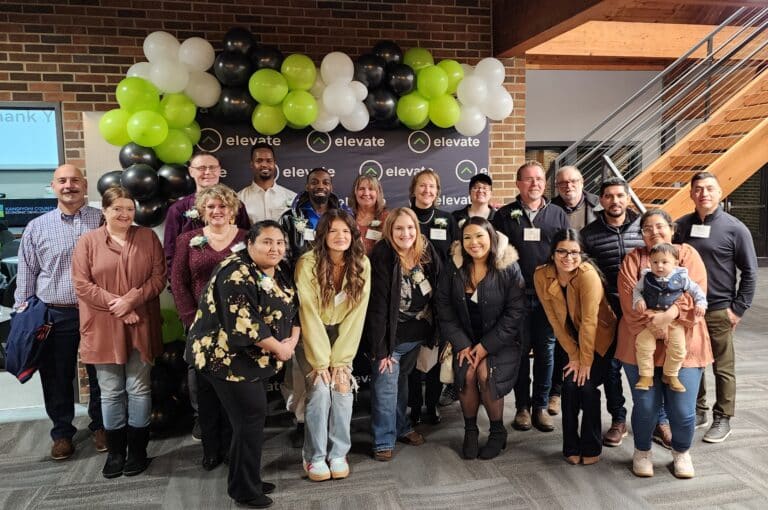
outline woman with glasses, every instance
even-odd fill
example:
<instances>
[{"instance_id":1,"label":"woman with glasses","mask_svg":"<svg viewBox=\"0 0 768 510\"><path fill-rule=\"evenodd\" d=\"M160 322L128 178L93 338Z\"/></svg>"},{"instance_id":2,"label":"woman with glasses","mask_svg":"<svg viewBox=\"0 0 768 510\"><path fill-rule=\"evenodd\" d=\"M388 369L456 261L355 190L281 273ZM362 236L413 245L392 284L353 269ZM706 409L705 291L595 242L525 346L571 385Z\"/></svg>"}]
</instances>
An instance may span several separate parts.
<instances>
[{"instance_id":1,"label":"woman with glasses","mask_svg":"<svg viewBox=\"0 0 768 510\"><path fill-rule=\"evenodd\" d=\"M640 312L633 307L633 290L639 280L642 269L650 267L650 249L660 243L672 243L674 226L668 213L659 209L649 209L641 218L641 227L645 246L636 249L623 259L618 278L618 287L623 316L619 324L616 358L621 360L631 388L633 400L632 420L635 448L633 459L633 472L638 477L651 477L654 473L651 452L651 442L662 405L666 409L671 430L671 444L674 463L674 475L679 478L692 478L695 474L689 451L693 439L695 424L695 405L703 368L714 361L705 321L696 321L695 302L687 292L664 312ZM662 380L662 367L666 356L665 331L674 320L685 328L687 353L678 377L688 391L684 392L671 391ZM655 348L653 385L647 391L634 388L640 378L635 352L635 339L646 327L655 332L657 340ZM696 282L705 294L707 286L706 269L698 252L690 244L675 245L679 255L679 266L686 268L690 279Z\"/></svg>"},{"instance_id":2,"label":"woman with glasses","mask_svg":"<svg viewBox=\"0 0 768 510\"><path fill-rule=\"evenodd\" d=\"M613 340L616 324L616 318L605 297L603 277L598 268L584 256L584 248L579 234L576 230L569 228L560 231L554 236L549 261L535 270L534 283L536 292L559 344L567 354L568 360L563 370L562 401L563 454L567 463L589 465L598 463L602 448L601 421L601 394L598 388L603 382L606 368L604 357ZM579 428L579 416L581 412L581 424Z\"/></svg>"},{"instance_id":3,"label":"woman with glasses","mask_svg":"<svg viewBox=\"0 0 768 510\"><path fill-rule=\"evenodd\" d=\"M469 186L469 192L470 204L461 209L451 212L456 222L459 229L463 226L466 221L471 217L481 217L491 221L495 214L497 209L490 203L492 198L492 178L487 174L477 174L470 179Z\"/></svg>"}]
</instances>

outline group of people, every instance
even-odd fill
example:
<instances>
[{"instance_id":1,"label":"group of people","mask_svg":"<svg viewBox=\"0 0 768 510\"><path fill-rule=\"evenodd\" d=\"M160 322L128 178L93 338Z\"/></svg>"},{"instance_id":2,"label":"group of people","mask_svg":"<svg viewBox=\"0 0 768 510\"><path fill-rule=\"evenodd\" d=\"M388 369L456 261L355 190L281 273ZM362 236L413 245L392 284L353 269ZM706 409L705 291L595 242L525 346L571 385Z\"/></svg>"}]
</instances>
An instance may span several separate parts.
<instances>
[{"instance_id":1,"label":"group of people","mask_svg":"<svg viewBox=\"0 0 768 510\"><path fill-rule=\"evenodd\" d=\"M213 154L197 153L188 164L197 191L169 208L162 245L151 229L133 225L134 209L131 194L119 187L104 192L101 211L85 206L85 180L77 168L65 164L55 172L53 184L60 208L29 223L22 240L16 304L19 309L34 294L48 304L53 324L51 348L41 370L47 413L54 420L52 458L63 459L73 454L73 396L62 389L72 382L77 351L91 374L92 424L108 453L103 476L135 475L146 469L150 397L149 371L161 347L159 297L168 280L187 338L190 398L198 417L204 470L229 463L229 495L240 504L267 507L275 485L261 480L260 467L267 403L265 383L284 366L286 406L297 417L294 444L301 447L305 474L313 482L348 477L355 358L364 355L371 368L371 434L374 459L391 461L397 441L417 447L426 441L415 425L440 423L438 404L443 387L437 353L450 346L449 369L465 422L461 455L468 459L497 457L505 447L504 397L514 391L516 412L511 426L518 430L553 431L553 416L562 412L563 455L568 464L598 463L603 446L618 446L628 434L620 368L632 387L633 473L652 477L651 443L654 438L672 451L676 477L695 476L689 453L695 427L708 424L703 369L715 359L716 400L713 423L703 440L716 443L727 438L734 409L733 330L752 301L757 263L749 230L720 207L721 191L715 176L702 171L690 182L695 211L674 224L666 212L652 208L640 216L629 208L629 186L620 179L605 179L597 196L583 192L583 178L575 167L562 167L555 176L558 197L548 202L544 168L531 160L517 170L518 198L498 210L492 206L491 176L478 174L469 182L470 205L452 213L437 209L441 177L429 168L413 176L409 206L386 210L382 186L374 176L357 177L347 207L333 192L332 176L322 167L310 170L305 189L298 195L276 184L275 153L269 145L256 145L250 154L254 183L237 194L219 181L221 165ZM605 389L612 427L601 433L601 384ZM489 420L488 436L481 444L477 418L481 403Z\"/></svg>"}]
</instances>

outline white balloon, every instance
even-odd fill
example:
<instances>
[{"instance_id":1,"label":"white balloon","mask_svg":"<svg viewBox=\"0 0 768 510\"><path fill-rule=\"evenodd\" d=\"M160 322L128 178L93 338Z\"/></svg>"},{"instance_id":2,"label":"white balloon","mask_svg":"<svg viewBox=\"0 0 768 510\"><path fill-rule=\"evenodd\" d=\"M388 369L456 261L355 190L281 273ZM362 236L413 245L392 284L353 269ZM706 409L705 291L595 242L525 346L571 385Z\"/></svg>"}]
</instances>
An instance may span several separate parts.
<instances>
[{"instance_id":1,"label":"white balloon","mask_svg":"<svg viewBox=\"0 0 768 510\"><path fill-rule=\"evenodd\" d=\"M354 73L354 64L350 57L344 53L340 52L333 52L326 55L321 62L321 75L324 82L329 85L337 81L341 81L346 84L353 80Z\"/></svg>"},{"instance_id":2,"label":"white balloon","mask_svg":"<svg viewBox=\"0 0 768 510\"><path fill-rule=\"evenodd\" d=\"M475 74L466 77L458 84L457 91L457 98L463 105L474 106L481 106L485 101L488 94L488 88L484 79Z\"/></svg>"},{"instance_id":3,"label":"white balloon","mask_svg":"<svg viewBox=\"0 0 768 510\"><path fill-rule=\"evenodd\" d=\"M318 105L318 114L316 120L310 125L317 131L328 133L337 127L339 123L339 117L328 113L321 102Z\"/></svg>"},{"instance_id":4,"label":"white balloon","mask_svg":"<svg viewBox=\"0 0 768 510\"><path fill-rule=\"evenodd\" d=\"M180 46L179 41L172 35L163 31L157 31L148 35L145 39L143 45L143 50L148 61L153 63L159 60L168 59L177 60Z\"/></svg>"},{"instance_id":5,"label":"white balloon","mask_svg":"<svg viewBox=\"0 0 768 510\"><path fill-rule=\"evenodd\" d=\"M350 82L350 86L357 101L363 101L367 98L368 94L368 90L366 86L362 83L357 81Z\"/></svg>"},{"instance_id":6,"label":"white balloon","mask_svg":"<svg viewBox=\"0 0 768 510\"><path fill-rule=\"evenodd\" d=\"M322 94L327 85L323 82L322 78L319 72L317 72L315 82L309 91L311 95L317 99L322 99Z\"/></svg>"},{"instance_id":7,"label":"white balloon","mask_svg":"<svg viewBox=\"0 0 768 510\"><path fill-rule=\"evenodd\" d=\"M474 75L482 77L486 82L489 88L503 84L506 72L503 64L497 58L489 57L481 60L475 67Z\"/></svg>"},{"instance_id":8,"label":"white balloon","mask_svg":"<svg viewBox=\"0 0 768 510\"><path fill-rule=\"evenodd\" d=\"M482 112L488 117L493 120L499 121L503 120L511 114L513 109L513 101L512 97L506 89L502 86L498 86L488 90L488 95L485 101L481 106Z\"/></svg>"},{"instance_id":9,"label":"white balloon","mask_svg":"<svg viewBox=\"0 0 768 510\"><path fill-rule=\"evenodd\" d=\"M218 102L221 92L221 86L216 77L211 74L200 71L192 71L189 75L189 80L184 92L198 107L207 108L214 106Z\"/></svg>"},{"instance_id":10,"label":"white balloon","mask_svg":"<svg viewBox=\"0 0 768 510\"><path fill-rule=\"evenodd\" d=\"M460 65L464 72L464 77L467 77L474 73L474 69L472 66L468 64L462 63Z\"/></svg>"},{"instance_id":11,"label":"white balloon","mask_svg":"<svg viewBox=\"0 0 768 510\"><path fill-rule=\"evenodd\" d=\"M368 111L363 103L356 103L355 107L350 114L341 117L340 121L343 127L350 132L357 132L363 130L368 124L370 119Z\"/></svg>"},{"instance_id":12,"label":"white balloon","mask_svg":"<svg viewBox=\"0 0 768 510\"><path fill-rule=\"evenodd\" d=\"M150 72L151 64L148 62L139 62L134 64L129 68L127 73L127 77L138 77L150 81Z\"/></svg>"},{"instance_id":13,"label":"white balloon","mask_svg":"<svg viewBox=\"0 0 768 510\"><path fill-rule=\"evenodd\" d=\"M347 82L337 81L326 86L322 95L322 102L329 113L341 117L348 115L352 112L356 104L362 104L357 101L353 91Z\"/></svg>"},{"instance_id":14,"label":"white balloon","mask_svg":"<svg viewBox=\"0 0 768 510\"><path fill-rule=\"evenodd\" d=\"M475 136L481 133L485 129L486 123L486 117L478 108L471 106L461 106L459 119L455 125L455 129L461 134L465 136Z\"/></svg>"},{"instance_id":15,"label":"white balloon","mask_svg":"<svg viewBox=\"0 0 768 510\"><path fill-rule=\"evenodd\" d=\"M191 70L204 71L208 70L213 65L215 58L215 52L213 47L209 42L202 38L198 37L193 37L184 41L180 46L178 54L178 59L187 65Z\"/></svg>"},{"instance_id":16,"label":"white balloon","mask_svg":"<svg viewBox=\"0 0 768 510\"><path fill-rule=\"evenodd\" d=\"M161 91L167 93L173 93L182 92L187 86L189 79L189 72L186 66L182 63L175 59L162 59L151 63L150 71L150 81Z\"/></svg>"}]
</instances>

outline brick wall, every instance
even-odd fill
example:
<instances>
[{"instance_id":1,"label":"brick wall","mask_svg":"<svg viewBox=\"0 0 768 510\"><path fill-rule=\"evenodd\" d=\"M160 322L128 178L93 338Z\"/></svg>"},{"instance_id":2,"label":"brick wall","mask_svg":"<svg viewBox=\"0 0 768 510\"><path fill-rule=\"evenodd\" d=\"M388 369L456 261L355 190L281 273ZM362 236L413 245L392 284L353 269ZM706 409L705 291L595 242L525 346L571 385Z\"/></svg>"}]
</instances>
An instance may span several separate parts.
<instances>
[{"instance_id":1,"label":"brick wall","mask_svg":"<svg viewBox=\"0 0 768 510\"><path fill-rule=\"evenodd\" d=\"M64 0L57 2L22 2L4 1L0 6L0 101L61 101L63 106L66 156L68 161L84 167L84 147L81 116L82 111L104 111L115 107L114 88L133 63L143 60L142 43L147 34L164 29L182 40L194 36L205 37L218 51L225 31L234 26L248 27L263 43L277 46L284 54L305 53L318 63L330 51L343 51L354 57L369 50L380 39L393 39L404 49L418 45L431 50L436 59L453 58L460 62L473 64L492 54L491 0L394 0L372 1L272 0L251 1ZM513 170L522 163L524 154L525 82L524 61L517 59L506 59L507 76L506 85L513 95L515 106L513 115L503 123L494 125L491 137L491 173L495 177L498 199L511 198L514 186Z\"/></svg>"}]
</instances>

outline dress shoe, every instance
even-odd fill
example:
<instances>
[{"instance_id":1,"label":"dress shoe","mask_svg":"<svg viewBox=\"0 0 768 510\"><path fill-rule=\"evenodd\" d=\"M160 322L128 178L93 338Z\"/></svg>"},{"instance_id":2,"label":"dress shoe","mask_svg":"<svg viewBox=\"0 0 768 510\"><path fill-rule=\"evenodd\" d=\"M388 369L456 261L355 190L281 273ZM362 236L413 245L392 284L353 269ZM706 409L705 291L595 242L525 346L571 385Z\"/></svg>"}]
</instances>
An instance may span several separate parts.
<instances>
[{"instance_id":1,"label":"dress shoe","mask_svg":"<svg viewBox=\"0 0 768 510\"><path fill-rule=\"evenodd\" d=\"M268 482L262 481L262 493L266 495L272 493L276 489L276 485L272 483Z\"/></svg>"},{"instance_id":2,"label":"dress shoe","mask_svg":"<svg viewBox=\"0 0 768 510\"><path fill-rule=\"evenodd\" d=\"M383 462L387 462L392 460L393 452L392 450L382 450L374 452L374 456L375 460Z\"/></svg>"},{"instance_id":3,"label":"dress shoe","mask_svg":"<svg viewBox=\"0 0 768 510\"><path fill-rule=\"evenodd\" d=\"M599 462L600 457L599 455L597 456L586 456L582 457L582 463L585 465L591 465L595 464Z\"/></svg>"},{"instance_id":4,"label":"dress shoe","mask_svg":"<svg viewBox=\"0 0 768 510\"><path fill-rule=\"evenodd\" d=\"M247 501L238 501L237 504L242 507L253 508L268 508L273 504L273 500L265 495L263 495Z\"/></svg>"},{"instance_id":5,"label":"dress shoe","mask_svg":"<svg viewBox=\"0 0 768 510\"><path fill-rule=\"evenodd\" d=\"M93 431L92 438L96 451L101 452L106 452L108 449L106 432L103 428Z\"/></svg>"},{"instance_id":6,"label":"dress shoe","mask_svg":"<svg viewBox=\"0 0 768 510\"><path fill-rule=\"evenodd\" d=\"M559 414L561 410L561 397L558 395L550 395L548 402L547 410L550 415L554 416Z\"/></svg>"},{"instance_id":7,"label":"dress shoe","mask_svg":"<svg viewBox=\"0 0 768 510\"><path fill-rule=\"evenodd\" d=\"M554 425L551 417L545 408L535 410L532 419L532 423L534 427L543 432L550 432L554 430Z\"/></svg>"},{"instance_id":8,"label":"dress shoe","mask_svg":"<svg viewBox=\"0 0 768 510\"><path fill-rule=\"evenodd\" d=\"M517 410L515 417L513 421L512 427L517 430L524 431L530 430L532 426L531 421L531 416L530 411L526 408L522 408Z\"/></svg>"},{"instance_id":9,"label":"dress shoe","mask_svg":"<svg viewBox=\"0 0 768 510\"><path fill-rule=\"evenodd\" d=\"M565 457L565 461L569 464L573 465L577 465L579 464L581 459L580 456L576 455L571 455L573 456L567 456Z\"/></svg>"},{"instance_id":10,"label":"dress shoe","mask_svg":"<svg viewBox=\"0 0 768 510\"><path fill-rule=\"evenodd\" d=\"M54 440L51 450L51 455L52 459L57 460L63 460L68 458L72 456L74 452L74 446L71 439L67 438L60 438Z\"/></svg>"},{"instance_id":11,"label":"dress shoe","mask_svg":"<svg viewBox=\"0 0 768 510\"><path fill-rule=\"evenodd\" d=\"M671 443L672 439L672 435L670 425L667 423L661 423L656 426L653 432L652 438L653 440L667 449L671 449L672 447Z\"/></svg>"},{"instance_id":12,"label":"dress shoe","mask_svg":"<svg viewBox=\"0 0 768 510\"><path fill-rule=\"evenodd\" d=\"M424 444L425 440L423 436L419 433L415 431L412 431L400 437L399 436L398 441L413 446L418 446Z\"/></svg>"}]
</instances>

